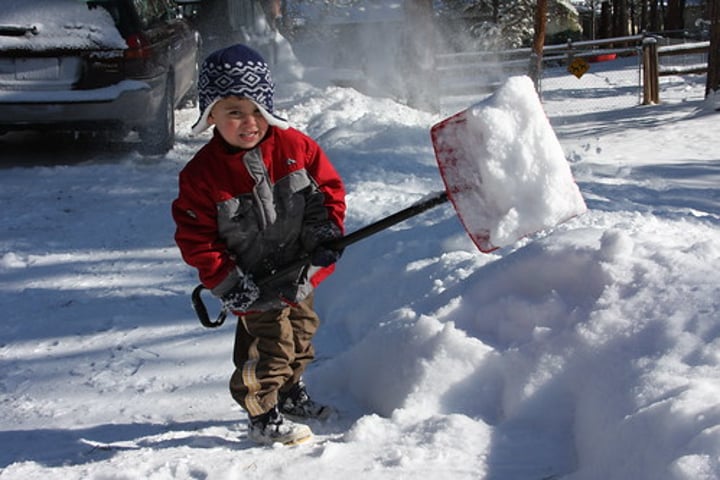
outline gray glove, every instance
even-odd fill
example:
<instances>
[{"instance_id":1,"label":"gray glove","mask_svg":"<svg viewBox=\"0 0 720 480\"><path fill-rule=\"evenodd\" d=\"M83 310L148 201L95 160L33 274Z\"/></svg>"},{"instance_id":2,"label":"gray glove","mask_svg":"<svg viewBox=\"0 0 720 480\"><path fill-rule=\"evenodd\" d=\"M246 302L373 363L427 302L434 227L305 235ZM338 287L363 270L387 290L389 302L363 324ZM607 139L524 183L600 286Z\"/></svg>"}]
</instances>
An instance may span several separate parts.
<instances>
[{"instance_id":1,"label":"gray glove","mask_svg":"<svg viewBox=\"0 0 720 480\"><path fill-rule=\"evenodd\" d=\"M259 288L252 279L250 275L244 274L240 276L238 283L222 296L220 298L223 304L224 309L232 312L236 314L241 314L247 312L252 305L257 301L260 296L260 292Z\"/></svg>"}]
</instances>

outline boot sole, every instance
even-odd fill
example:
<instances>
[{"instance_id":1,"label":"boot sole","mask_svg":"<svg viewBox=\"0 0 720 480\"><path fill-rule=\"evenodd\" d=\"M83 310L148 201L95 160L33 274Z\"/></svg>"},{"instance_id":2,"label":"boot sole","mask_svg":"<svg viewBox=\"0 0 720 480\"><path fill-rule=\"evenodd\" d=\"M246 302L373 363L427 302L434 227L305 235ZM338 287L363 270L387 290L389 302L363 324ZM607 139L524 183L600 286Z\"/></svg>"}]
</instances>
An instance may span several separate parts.
<instances>
[{"instance_id":1,"label":"boot sole","mask_svg":"<svg viewBox=\"0 0 720 480\"><path fill-rule=\"evenodd\" d=\"M294 434L276 438L271 438L255 435L251 432L248 433L248 438L256 443L269 446L274 444L279 443L285 446L293 446L302 444L310 441L313 437L312 431L307 426L305 429L301 429L301 431Z\"/></svg>"},{"instance_id":2,"label":"boot sole","mask_svg":"<svg viewBox=\"0 0 720 480\"><path fill-rule=\"evenodd\" d=\"M284 446L295 446L303 444L310 442L313 438L313 434L312 433L307 436L302 438L295 439L288 442L283 443Z\"/></svg>"}]
</instances>

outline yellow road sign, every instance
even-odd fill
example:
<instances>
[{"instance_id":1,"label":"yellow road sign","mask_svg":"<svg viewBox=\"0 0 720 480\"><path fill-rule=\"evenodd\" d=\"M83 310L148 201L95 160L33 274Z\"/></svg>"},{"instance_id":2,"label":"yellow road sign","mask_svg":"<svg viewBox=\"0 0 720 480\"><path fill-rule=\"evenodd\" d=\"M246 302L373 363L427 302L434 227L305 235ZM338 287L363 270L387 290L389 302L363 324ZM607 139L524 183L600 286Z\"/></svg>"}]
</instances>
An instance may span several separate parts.
<instances>
[{"instance_id":1,"label":"yellow road sign","mask_svg":"<svg viewBox=\"0 0 720 480\"><path fill-rule=\"evenodd\" d=\"M574 75L579 79L589 70L590 66L588 62L580 57L576 57L570 65L568 65L567 70Z\"/></svg>"}]
</instances>

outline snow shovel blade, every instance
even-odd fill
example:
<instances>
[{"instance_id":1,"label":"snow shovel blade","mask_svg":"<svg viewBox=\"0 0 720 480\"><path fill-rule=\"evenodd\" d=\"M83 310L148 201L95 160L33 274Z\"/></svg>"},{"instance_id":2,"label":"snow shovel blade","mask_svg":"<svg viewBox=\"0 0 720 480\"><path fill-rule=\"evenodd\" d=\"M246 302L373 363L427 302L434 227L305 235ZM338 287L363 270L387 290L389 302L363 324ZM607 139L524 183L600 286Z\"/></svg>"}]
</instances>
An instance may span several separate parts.
<instances>
[{"instance_id":1,"label":"snow shovel blade","mask_svg":"<svg viewBox=\"0 0 720 480\"><path fill-rule=\"evenodd\" d=\"M479 249L486 253L501 247L510 246L522 238L553 227L585 211L586 207L561 146L545 114L530 77L520 76L511 78L488 98L438 123L431 128L431 136L437 162L449 197L467 233Z\"/></svg>"},{"instance_id":2,"label":"snow shovel blade","mask_svg":"<svg viewBox=\"0 0 720 480\"><path fill-rule=\"evenodd\" d=\"M462 211L471 211L473 203L477 205L468 195L472 195L482 183L482 178L467 150L462 144L463 140L468 133L466 111L462 111L438 123L431 128L431 137L437 163L450 200L453 205L464 228L476 246L484 253L490 252L497 248L490 241L490 232L488 228L477 222L473 223L471 214L463 216Z\"/></svg>"}]
</instances>

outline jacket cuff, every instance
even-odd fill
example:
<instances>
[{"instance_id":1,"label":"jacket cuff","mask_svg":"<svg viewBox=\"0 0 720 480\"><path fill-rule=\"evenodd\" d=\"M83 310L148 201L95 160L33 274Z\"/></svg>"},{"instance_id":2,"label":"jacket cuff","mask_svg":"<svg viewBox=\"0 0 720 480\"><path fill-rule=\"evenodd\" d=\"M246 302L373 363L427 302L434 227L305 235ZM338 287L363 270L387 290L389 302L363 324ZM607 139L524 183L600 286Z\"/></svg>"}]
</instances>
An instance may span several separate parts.
<instances>
[{"instance_id":1,"label":"jacket cuff","mask_svg":"<svg viewBox=\"0 0 720 480\"><path fill-rule=\"evenodd\" d=\"M237 267L231 270L225 278L218 285L211 289L212 294L217 297L221 297L233 288L239 281L243 274L240 269Z\"/></svg>"}]
</instances>

